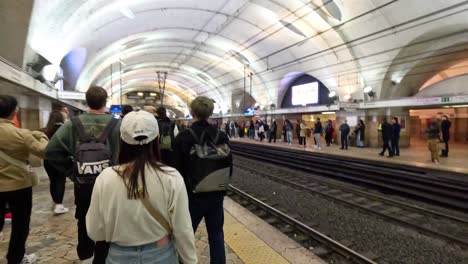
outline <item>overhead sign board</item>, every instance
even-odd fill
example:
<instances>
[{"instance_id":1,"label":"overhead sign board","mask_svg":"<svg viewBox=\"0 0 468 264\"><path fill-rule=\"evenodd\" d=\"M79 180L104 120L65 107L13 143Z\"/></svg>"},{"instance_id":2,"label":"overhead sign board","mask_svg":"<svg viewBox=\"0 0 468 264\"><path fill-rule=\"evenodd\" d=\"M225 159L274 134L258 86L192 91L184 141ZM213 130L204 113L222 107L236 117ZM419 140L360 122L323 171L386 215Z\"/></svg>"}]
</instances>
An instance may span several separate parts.
<instances>
[{"instance_id":1,"label":"overhead sign board","mask_svg":"<svg viewBox=\"0 0 468 264\"><path fill-rule=\"evenodd\" d=\"M79 92L61 91L58 92L58 97L59 99L68 100L86 100L86 98L85 93Z\"/></svg>"}]
</instances>

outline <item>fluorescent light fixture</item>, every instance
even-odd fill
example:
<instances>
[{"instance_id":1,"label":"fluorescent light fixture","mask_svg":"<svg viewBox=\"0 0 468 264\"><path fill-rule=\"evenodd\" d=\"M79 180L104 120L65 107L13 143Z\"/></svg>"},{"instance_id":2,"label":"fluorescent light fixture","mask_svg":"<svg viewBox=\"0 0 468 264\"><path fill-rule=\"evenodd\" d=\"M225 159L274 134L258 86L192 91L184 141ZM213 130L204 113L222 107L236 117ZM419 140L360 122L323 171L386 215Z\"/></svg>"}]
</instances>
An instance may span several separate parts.
<instances>
[{"instance_id":1,"label":"fluorescent light fixture","mask_svg":"<svg viewBox=\"0 0 468 264\"><path fill-rule=\"evenodd\" d=\"M468 105L453 105L455 106L451 106L454 108L468 108Z\"/></svg>"},{"instance_id":2,"label":"fluorescent light fixture","mask_svg":"<svg viewBox=\"0 0 468 264\"><path fill-rule=\"evenodd\" d=\"M336 96L336 92L335 91L331 91L328 96L331 98L335 96Z\"/></svg>"},{"instance_id":3,"label":"fluorescent light fixture","mask_svg":"<svg viewBox=\"0 0 468 264\"><path fill-rule=\"evenodd\" d=\"M322 112L323 115L334 114L336 114L336 112L332 111L328 112Z\"/></svg>"},{"instance_id":4,"label":"fluorescent light fixture","mask_svg":"<svg viewBox=\"0 0 468 264\"><path fill-rule=\"evenodd\" d=\"M127 66L126 63L124 63L121 59L120 62L123 66Z\"/></svg>"},{"instance_id":5,"label":"fluorescent light fixture","mask_svg":"<svg viewBox=\"0 0 468 264\"><path fill-rule=\"evenodd\" d=\"M344 98L345 100L349 100L351 97L351 95L349 94L345 95Z\"/></svg>"},{"instance_id":6,"label":"fluorescent light fixture","mask_svg":"<svg viewBox=\"0 0 468 264\"><path fill-rule=\"evenodd\" d=\"M134 19L135 17L135 15L132 10L130 10L127 6L126 7L124 3L120 4L120 8L119 9L121 13L125 16L130 19Z\"/></svg>"},{"instance_id":7,"label":"fluorescent light fixture","mask_svg":"<svg viewBox=\"0 0 468 264\"><path fill-rule=\"evenodd\" d=\"M42 72L43 77L48 81L54 81L54 80L59 73L60 71L60 66L51 64L43 67Z\"/></svg>"},{"instance_id":8,"label":"fluorescent light fixture","mask_svg":"<svg viewBox=\"0 0 468 264\"><path fill-rule=\"evenodd\" d=\"M233 50L230 50L228 53L235 59L241 63L241 64L245 65L249 65L250 63L250 62L245 56L238 52Z\"/></svg>"},{"instance_id":9,"label":"fluorescent light fixture","mask_svg":"<svg viewBox=\"0 0 468 264\"><path fill-rule=\"evenodd\" d=\"M142 92L138 92L137 95L141 97L145 94Z\"/></svg>"},{"instance_id":10,"label":"fluorescent light fixture","mask_svg":"<svg viewBox=\"0 0 468 264\"><path fill-rule=\"evenodd\" d=\"M150 96L157 96L157 94L155 93L150 93Z\"/></svg>"},{"instance_id":11,"label":"fluorescent light fixture","mask_svg":"<svg viewBox=\"0 0 468 264\"><path fill-rule=\"evenodd\" d=\"M306 38L307 36L305 34L292 24L283 20L279 20L280 23L286 28L294 33L298 35Z\"/></svg>"},{"instance_id":12,"label":"fluorescent light fixture","mask_svg":"<svg viewBox=\"0 0 468 264\"><path fill-rule=\"evenodd\" d=\"M363 91L365 92L363 93L368 93L372 91L374 89L370 86L366 86L368 87L365 87Z\"/></svg>"}]
</instances>

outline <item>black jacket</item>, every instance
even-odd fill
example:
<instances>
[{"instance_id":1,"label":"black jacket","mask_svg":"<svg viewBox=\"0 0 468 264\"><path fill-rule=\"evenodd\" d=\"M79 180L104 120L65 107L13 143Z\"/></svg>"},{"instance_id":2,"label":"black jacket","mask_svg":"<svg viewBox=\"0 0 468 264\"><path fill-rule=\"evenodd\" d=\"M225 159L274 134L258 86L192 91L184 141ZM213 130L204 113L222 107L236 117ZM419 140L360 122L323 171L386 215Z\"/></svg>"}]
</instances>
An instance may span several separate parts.
<instances>
[{"instance_id":1,"label":"black jacket","mask_svg":"<svg viewBox=\"0 0 468 264\"><path fill-rule=\"evenodd\" d=\"M399 123L396 123L392 124L392 138L395 139L399 139L400 137L401 125Z\"/></svg>"},{"instance_id":2,"label":"black jacket","mask_svg":"<svg viewBox=\"0 0 468 264\"><path fill-rule=\"evenodd\" d=\"M384 122L382 125L382 139L385 140L391 140L393 133L393 129L392 125L387 122Z\"/></svg>"},{"instance_id":3,"label":"black jacket","mask_svg":"<svg viewBox=\"0 0 468 264\"><path fill-rule=\"evenodd\" d=\"M451 126L451 122L448 120L443 120L441 123L441 130L442 136L444 141L448 141L450 137L450 133L449 130Z\"/></svg>"},{"instance_id":4,"label":"black jacket","mask_svg":"<svg viewBox=\"0 0 468 264\"><path fill-rule=\"evenodd\" d=\"M191 166L187 161L190 160L190 152L195 143L195 140L189 130L185 130L180 132L175 139L174 148L174 163L175 167L183 177L187 187L188 180L190 176ZM191 128L195 133L199 138L204 130L214 139L216 136L218 129L210 124L206 121L197 121L192 124ZM226 193L222 192L202 193L193 194L191 190L187 190L190 197L191 196L198 196L223 195ZM220 132L221 134L217 143L220 144L229 143L229 139L224 132ZM231 169L232 167L232 160L231 162Z\"/></svg>"},{"instance_id":5,"label":"black jacket","mask_svg":"<svg viewBox=\"0 0 468 264\"><path fill-rule=\"evenodd\" d=\"M323 128L321 122L317 122L316 124L315 122L314 129L314 134L322 134L323 130Z\"/></svg>"},{"instance_id":6,"label":"black jacket","mask_svg":"<svg viewBox=\"0 0 468 264\"><path fill-rule=\"evenodd\" d=\"M175 139L174 134L175 122L173 122L167 117L161 117L163 118L156 117L156 118L158 122L159 132L161 136L163 126L169 127L169 133L171 138L172 148L173 150L174 148L174 143ZM174 156L173 151L169 150L160 150L161 156L161 161L165 164L172 167L174 166Z\"/></svg>"}]
</instances>

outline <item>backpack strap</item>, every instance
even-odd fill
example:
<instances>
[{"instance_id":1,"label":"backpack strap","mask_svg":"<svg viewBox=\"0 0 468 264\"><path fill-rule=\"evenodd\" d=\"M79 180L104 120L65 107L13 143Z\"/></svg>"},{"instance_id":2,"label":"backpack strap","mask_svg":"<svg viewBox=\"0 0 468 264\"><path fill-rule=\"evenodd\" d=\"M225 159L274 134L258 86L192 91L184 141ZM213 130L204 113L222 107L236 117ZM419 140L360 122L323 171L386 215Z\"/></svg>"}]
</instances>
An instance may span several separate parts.
<instances>
[{"instance_id":1,"label":"backpack strap","mask_svg":"<svg viewBox=\"0 0 468 264\"><path fill-rule=\"evenodd\" d=\"M107 139L118 122L118 120L113 118L112 118L110 122L107 125L102 133L98 139L98 142L105 143Z\"/></svg>"},{"instance_id":2,"label":"backpack strap","mask_svg":"<svg viewBox=\"0 0 468 264\"><path fill-rule=\"evenodd\" d=\"M200 137L199 139L195 132L192 128L188 128L188 130L191 134L195 140L197 144L201 144L200 139ZM203 134L202 135L203 137Z\"/></svg>"},{"instance_id":3,"label":"backpack strap","mask_svg":"<svg viewBox=\"0 0 468 264\"><path fill-rule=\"evenodd\" d=\"M219 129L217 129L217 131L214 141L215 144L217 144L220 137L220 133L221 134Z\"/></svg>"},{"instance_id":4,"label":"backpack strap","mask_svg":"<svg viewBox=\"0 0 468 264\"><path fill-rule=\"evenodd\" d=\"M71 117L70 119L74 128L77 129L78 134L80 143L81 142L87 142L91 140L91 137L88 136L85 131L82 123L78 116L73 116L75 117Z\"/></svg>"}]
</instances>

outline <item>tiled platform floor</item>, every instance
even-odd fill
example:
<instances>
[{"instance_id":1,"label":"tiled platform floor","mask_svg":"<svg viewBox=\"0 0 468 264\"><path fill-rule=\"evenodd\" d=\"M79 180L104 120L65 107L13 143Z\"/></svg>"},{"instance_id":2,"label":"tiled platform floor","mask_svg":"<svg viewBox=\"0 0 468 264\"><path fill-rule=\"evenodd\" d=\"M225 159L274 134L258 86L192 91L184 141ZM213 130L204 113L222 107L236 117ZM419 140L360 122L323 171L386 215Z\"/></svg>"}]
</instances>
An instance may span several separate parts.
<instances>
[{"instance_id":1,"label":"tiled platform floor","mask_svg":"<svg viewBox=\"0 0 468 264\"><path fill-rule=\"evenodd\" d=\"M440 158L440 164L432 164L430 154L425 143L421 141L412 143L411 147L407 148L401 148L399 157L388 158L379 156L378 154L381 150L381 148L363 148L351 147L347 150L340 150L340 145L332 145L327 147L322 137L322 150L318 150L313 147L313 138L307 138L307 144L306 151L326 153L334 155L338 155L375 160L383 160L387 162L407 164L422 167L427 167L459 172L468 174L468 144L451 144L449 156L448 158ZM292 146L288 145L278 139L276 143L269 143L265 141L261 142L245 138L241 139L237 138L231 140L257 144L263 144L286 148L299 149L305 149L298 145L297 141Z\"/></svg>"},{"instance_id":2,"label":"tiled platform floor","mask_svg":"<svg viewBox=\"0 0 468 264\"><path fill-rule=\"evenodd\" d=\"M232 264L248 263L257 264L281 264L285 263L312 264L322 263L314 255L267 224L228 198L225 200L225 235L227 259L227 263ZM37 253L39 257L38 263L79 263L76 252L76 243L77 231L76 222L73 216L74 212L73 197L73 185L68 181L64 204L71 209L70 213L54 217L51 210L52 204L48 188L48 180L43 169L39 168L41 176L41 184L34 188L33 209L30 234L27 243L27 253ZM198 251L199 263L209 263L209 249L206 228L202 223L196 234L196 244ZM0 241L0 264L6 264L5 257L10 233L10 224L5 224L3 241Z\"/></svg>"}]
</instances>

